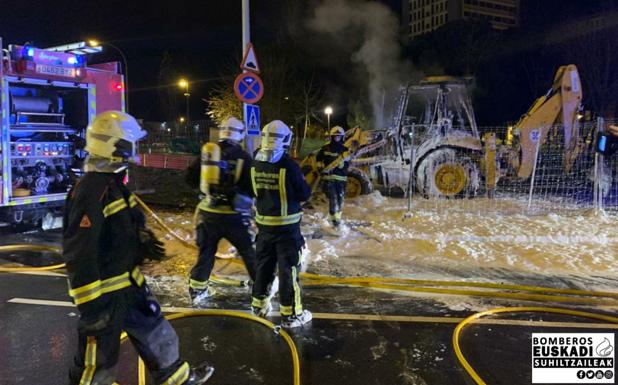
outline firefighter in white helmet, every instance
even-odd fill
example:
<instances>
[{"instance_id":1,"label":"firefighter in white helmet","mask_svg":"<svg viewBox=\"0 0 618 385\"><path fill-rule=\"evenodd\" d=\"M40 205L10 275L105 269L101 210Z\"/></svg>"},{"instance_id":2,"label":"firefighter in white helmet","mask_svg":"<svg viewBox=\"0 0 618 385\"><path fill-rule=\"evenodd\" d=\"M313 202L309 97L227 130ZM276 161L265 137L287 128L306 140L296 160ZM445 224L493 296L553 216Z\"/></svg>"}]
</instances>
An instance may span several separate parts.
<instances>
[{"instance_id":1,"label":"firefighter in white helmet","mask_svg":"<svg viewBox=\"0 0 618 385\"><path fill-rule=\"evenodd\" d=\"M127 333L157 384L170 383L190 385L203 384L212 374L213 368L205 363L193 369L179 357L178 338L174 330L161 313L159 304L151 292L138 266L145 258L160 259L164 256L164 249L153 233L145 228L145 218L137 206L137 200L124 185L123 181L129 162L135 158L137 141L147 135L133 117L120 111L107 111L96 116L86 133L86 150L88 154L85 166L85 172L68 194L63 221L63 256L68 270L69 292L80 313L78 325L78 349L70 375L70 385L85 384L109 385L114 384L120 346L120 336L123 331Z\"/></svg>"},{"instance_id":2,"label":"firefighter in white helmet","mask_svg":"<svg viewBox=\"0 0 618 385\"><path fill-rule=\"evenodd\" d=\"M311 192L298 165L286 152L292 141L292 132L283 121L276 120L267 124L263 129L261 135L261 145L251 168L251 181L256 200L258 233L256 247L257 275L252 294L252 310L254 314L264 317L268 315L271 309L269 294L269 286L273 281L275 272L278 267L280 310L283 327L292 328L301 326L312 319L311 312L303 308L299 275L301 263L301 250L304 245L304 239L300 231L300 223L302 215L301 202L309 200Z\"/></svg>"},{"instance_id":3,"label":"firefighter in white helmet","mask_svg":"<svg viewBox=\"0 0 618 385\"><path fill-rule=\"evenodd\" d=\"M330 132L330 141L320 149L316 157L321 172L322 188L329 201L329 219L335 230L340 226L342 219L342 212L345 194L345 190L347 181L347 175L350 159L349 149L343 144L344 140L345 132L343 128L339 126L334 126Z\"/></svg>"},{"instance_id":4,"label":"firefighter in white helmet","mask_svg":"<svg viewBox=\"0 0 618 385\"><path fill-rule=\"evenodd\" d=\"M234 246L243 259L251 281L255 281L255 250L253 246L253 237L250 231L251 223L251 211L253 203L250 175L251 156L240 146L245 136L245 125L235 117L230 117L221 124L219 134L219 141L206 143L202 148L200 167L200 189L205 198L197 206L196 221L196 237L199 254L197 262L193 267L190 274L189 291L194 307L204 307L207 303L207 299L214 294L214 290L208 283L214 264L219 241L224 238Z\"/></svg>"}]
</instances>

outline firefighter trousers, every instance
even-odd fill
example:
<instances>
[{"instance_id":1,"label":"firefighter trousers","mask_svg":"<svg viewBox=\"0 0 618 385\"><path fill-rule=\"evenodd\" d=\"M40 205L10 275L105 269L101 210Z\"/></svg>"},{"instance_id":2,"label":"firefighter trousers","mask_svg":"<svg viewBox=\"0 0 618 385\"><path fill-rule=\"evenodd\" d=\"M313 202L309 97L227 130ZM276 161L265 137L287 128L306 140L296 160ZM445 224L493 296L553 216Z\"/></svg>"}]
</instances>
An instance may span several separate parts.
<instances>
[{"instance_id":1,"label":"firefighter trousers","mask_svg":"<svg viewBox=\"0 0 618 385\"><path fill-rule=\"evenodd\" d=\"M178 338L173 328L161 314L159 306L146 284L139 288L132 286L111 295L106 309L96 322L81 318L78 327L78 352L75 357L73 368L69 371L70 385L113 385L116 379L116 368L119 357L121 331L125 332L157 384L169 384L180 385L188 378L190 369L188 363L181 361L179 357Z\"/></svg>"},{"instance_id":2,"label":"firefighter trousers","mask_svg":"<svg viewBox=\"0 0 618 385\"><path fill-rule=\"evenodd\" d=\"M215 263L215 256L218 247L219 241L223 238L227 239L237 250L244 262L248 273L252 281L256 280L255 265L255 251L252 236L250 230L250 223L249 219L240 215L225 215L227 214L214 215L210 213L206 213L200 210L198 214L198 224L196 228L196 242L199 249L199 254L197 262L193 267L190 274L190 287L196 290L204 290L206 287Z\"/></svg>"},{"instance_id":3,"label":"firefighter trousers","mask_svg":"<svg viewBox=\"0 0 618 385\"><path fill-rule=\"evenodd\" d=\"M341 216L340 214L343 208L344 198L345 194L346 182L342 181L324 181L322 187L323 187L323 191L326 195L329 201L329 213L332 219L335 215Z\"/></svg>"},{"instance_id":4,"label":"firefighter trousers","mask_svg":"<svg viewBox=\"0 0 618 385\"><path fill-rule=\"evenodd\" d=\"M270 286L274 279L276 269L278 268L279 286L280 312L282 316L299 315L303 312L301 297L301 289L299 276L301 264L301 251L305 241L300 232L300 223L286 226L259 226L256 245L256 256L257 260L256 269L257 275L252 294L252 306L256 308L263 308L268 306L268 295Z\"/></svg>"}]
</instances>

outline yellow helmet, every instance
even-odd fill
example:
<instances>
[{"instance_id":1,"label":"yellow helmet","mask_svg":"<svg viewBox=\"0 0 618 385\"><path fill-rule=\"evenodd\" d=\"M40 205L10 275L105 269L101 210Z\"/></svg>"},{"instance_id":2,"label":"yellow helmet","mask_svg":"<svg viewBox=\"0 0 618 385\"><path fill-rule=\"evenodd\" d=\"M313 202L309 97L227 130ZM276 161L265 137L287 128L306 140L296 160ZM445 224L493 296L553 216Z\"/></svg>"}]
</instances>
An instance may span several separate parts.
<instances>
[{"instance_id":1,"label":"yellow helmet","mask_svg":"<svg viewBox=\"0 0 618 385\"><path fill-rule=\"evenodd\" d=\"M88 127L86 133L86 145L85 149L90 155L111 160L114 163L120 163L132 160L136 153L136 142L146 136L147 133L142 129L134 117L123 112L117 111L108 111L98 114Z\"/></svg>"},{"instance_id":2,"label":"yellow helmet","mask_svg":"<svg viewBox=\"0 0 618 385\"><path fill-rule=\"evenodd\" d=\"M340 126L334 126L330 131L330 136L344 136L345 134L345 130Z\"/></svg>"}]
</instances>

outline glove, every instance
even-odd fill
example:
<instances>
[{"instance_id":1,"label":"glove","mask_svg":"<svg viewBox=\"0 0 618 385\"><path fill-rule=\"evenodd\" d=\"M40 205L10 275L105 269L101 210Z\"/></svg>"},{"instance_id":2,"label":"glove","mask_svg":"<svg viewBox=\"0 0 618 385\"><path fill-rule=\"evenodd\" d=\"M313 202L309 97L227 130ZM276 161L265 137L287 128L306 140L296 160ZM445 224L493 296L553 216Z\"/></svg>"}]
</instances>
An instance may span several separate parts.
<instances>
[{"instance_id":1,"label":"glove","mask_svg":"<svg viewBox=\"0 0 618 385\"><path fill-rule=\"evenodd\" d=\"M154 233L150 230L142 227L139 231L141 260L148 259L160 261L165 257L165 251L164 244L158 240Z\"/></svg>"}]
</instances>

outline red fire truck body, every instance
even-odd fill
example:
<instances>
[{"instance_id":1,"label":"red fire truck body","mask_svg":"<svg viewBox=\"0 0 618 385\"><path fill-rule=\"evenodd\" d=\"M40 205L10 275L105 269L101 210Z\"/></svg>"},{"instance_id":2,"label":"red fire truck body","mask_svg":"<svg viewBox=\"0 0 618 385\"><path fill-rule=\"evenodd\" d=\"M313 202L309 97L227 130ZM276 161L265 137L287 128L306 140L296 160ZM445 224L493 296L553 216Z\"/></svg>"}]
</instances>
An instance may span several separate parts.
<instances>
[{"instance_id":1,"label":"red fire truck body","mask_svg":"<svg viewBox=\"0 0 618 385\"><path fill-rule=\"evenodd\" d=\"M82 150L86 128L98 113L108 110L124 110L124 78L117 63L86 65L86 54L79 54L40 49L29 46L10 45L8 50L3 50L0 72L0 225L6 225L24 222L35 224L46 222L51 218L57 218L62 208L67 193L75 179L75 175L85 154Z\"/></svg>"}]
</instances>

